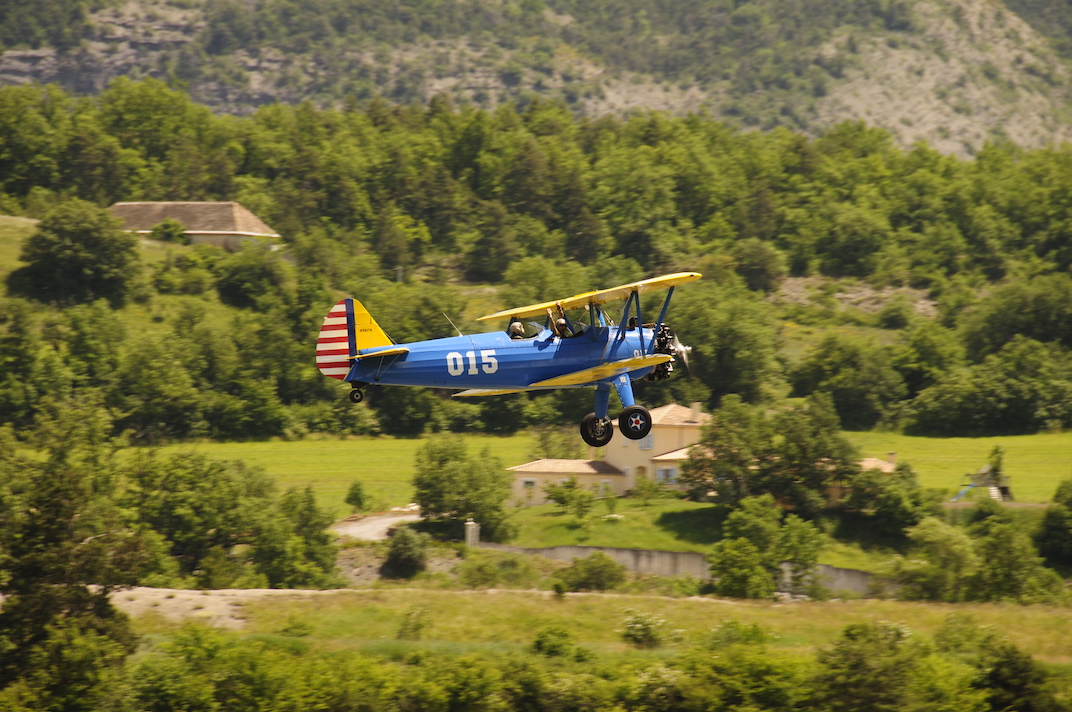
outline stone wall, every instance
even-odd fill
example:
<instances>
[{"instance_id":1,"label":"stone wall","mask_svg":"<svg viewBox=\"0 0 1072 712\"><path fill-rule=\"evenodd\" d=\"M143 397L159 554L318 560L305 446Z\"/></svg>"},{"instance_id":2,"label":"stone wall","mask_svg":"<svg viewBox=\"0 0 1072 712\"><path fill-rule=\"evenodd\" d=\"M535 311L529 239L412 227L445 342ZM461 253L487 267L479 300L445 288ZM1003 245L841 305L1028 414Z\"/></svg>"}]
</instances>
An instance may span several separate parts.
<instances>
[{"instance_id":1,"label":"stone wall","mask_svg":"<svg viewBox=\"0 0 1072 712\"><path fill-rule=\"evenodd\" d=\"M535 555L554 560L567 561L587 556L598 551L606 554L630 571L667 576L690 576L702 580L710 580L709 563L706 556L700 553L624 548L584 546L561 546L538 548L519 547L488 542L477 542L476 547L508 552ZM861 596L871 595L882 586L883 582L867 572L819 564L816 571L822 585L833 593L846 592ZM787 588L789 577L789 564L782 564L784 574L781 588Z\"/></svg>"}]
</instances>

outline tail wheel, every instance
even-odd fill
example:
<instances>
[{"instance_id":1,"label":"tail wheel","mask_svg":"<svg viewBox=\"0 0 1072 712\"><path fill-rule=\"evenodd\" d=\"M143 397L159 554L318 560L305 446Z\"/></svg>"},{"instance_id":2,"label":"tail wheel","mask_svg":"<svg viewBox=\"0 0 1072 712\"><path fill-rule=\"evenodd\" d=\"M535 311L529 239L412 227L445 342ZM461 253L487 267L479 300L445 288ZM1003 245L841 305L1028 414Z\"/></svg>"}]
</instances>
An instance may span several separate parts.
<instances>
[{"instance_id":1,"label":"tail wheel","mask_svg":"<svg viewBox=\"0 0 1072 712\"><path fill-rule=\"evenodd\" d=\"M349 398L351 402L356 404L362 402L364 398L363 392L359 389L354 389L349 392Z\"/></svg>"},{"instance_id":2,"label":"tail wheel","mask_svg":"<svg viewBox=\"0 0 1072 712\"><path fill-rule=\"evenodd\" d=\"M624 436L633 440L639 440L648 435L652 426L652 420L649 411L640 405L631 405L622 410L618 418L618 426Z\"/></svg>"},{"instance_id":3,"label":"tail wheel","mask_svg":"<svg viewBox=\"0 0 1072 712\"><path fill-rule=\"evenodd\" d=\"M600 447L606 445L611 441L613 434L613 427L610 420L605 418L601 419L596 417L595 413L590 413L582 419L580 426L580 430L582 438L588 445L595 447Z\"/></svg>"}]
</instances>

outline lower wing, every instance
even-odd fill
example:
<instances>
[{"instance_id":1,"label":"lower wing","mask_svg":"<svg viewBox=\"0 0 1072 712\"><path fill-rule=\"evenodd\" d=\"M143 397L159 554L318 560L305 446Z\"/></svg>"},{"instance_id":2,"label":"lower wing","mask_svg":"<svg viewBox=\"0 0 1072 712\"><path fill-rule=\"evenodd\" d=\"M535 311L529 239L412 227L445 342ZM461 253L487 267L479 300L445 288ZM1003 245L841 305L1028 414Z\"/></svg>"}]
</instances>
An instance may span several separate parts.
<instances>
[{"instance_id":1,"label":"lower wing","mask_svg":"<svg viewBox=\"0 0 1072 712\"><path fill-rule=\"evenodd\" d=\"M562 387L587 385L617 377L633 371L651 367L670 361L672 357L666 354L654 354L606 363L593 367L554 377L530 384L526 387L509 389L472 389L456 393L454 397L469 397L499 395Z\"/></svg>"}]
</instances>

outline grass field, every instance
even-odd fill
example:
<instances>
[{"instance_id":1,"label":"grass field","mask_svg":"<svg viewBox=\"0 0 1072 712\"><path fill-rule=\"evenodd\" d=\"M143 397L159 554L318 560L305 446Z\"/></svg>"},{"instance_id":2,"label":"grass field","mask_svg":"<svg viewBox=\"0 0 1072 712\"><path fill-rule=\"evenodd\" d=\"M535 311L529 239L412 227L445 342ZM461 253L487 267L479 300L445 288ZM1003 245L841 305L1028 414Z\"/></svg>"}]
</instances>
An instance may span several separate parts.
<instances>
[{"instance_id":1,"label":"grass field","mask_svg":"<svg viewBox=\"0 0 1072 712\"><path fill-rule=\"evenodd\" d=\"M683 644L700 642L710 629L729 619L758 624L778 636L770 647L805 654L834 643L846 625L854 622L884 620L902 622L920 634L931 635L952 611L971 611L979 624L989 625L1044 662L1072 664L1072 610L1038 606L966 605L912 603L878 600L839 601L784 604L703 598L674 599L661 597L595 594L571 594L559 601L546 592L491 590L487 591L363 590L318 594L295 592L294 597L249 598L231 604L240 608L247 632L256 636L274 634L297 619L312 628L307 643L332 648L349 648L391 654L415 647L441 647L454 651L478 650L519 651L531 643L539 627L555 624L568 628L576 641L601 653L629 655L668 655L675 650L671 647L648 653L632 652L620 639L615 629L620 629L628 607L665 618L672 627L686 630ZM414 608L426 609L429 622L419 643L394 640L405 612ZM141 632L166 635L175 627L154 616L136 619ZM242 596L241 592L220 592L212 595Z\"/></svg>"},{"instance_id":2,"label":"grass field","mask_svg":"<svg viewBox=\"0 0 1072 712\"><path fill-rule=\"evenodd\" d=\"M20 265L18 258L21 248L22 241L33 232L37 221L25 218L0 215L0 285L9 273Z\"/></svg>"},{"instance_id":3,"label":"grass field","mask_svg":"<svg viewBox=\"0 0 1072 712\"><path fill-rule=\"evenodd\" d=\"M987 463L989 454L995 445L1005 450L1005 473L1011 477L1011 489L1018 502L1046 502L1051 500L1059 481L1072 477L1072 433L1049 433L1032 435L979 438L936 438L914 437L882 432L854 432L845 434L860 450L863 457L885 457L889 451L896 452L898 460L911 463L924 486L949 490L951 497L965 480L965 473L974 472Z\"/></svg>"},{"instance_id":4,"label":"grass field","mask_svg":"<svg viewBox=\"0 0 1072 712\"><path fill-rule=\"evenodd\" d=\"M410 482L413 475L416 450L425 442L421 439L361 438L342 440L308 440L293 442L208 443L176 445L164 448L164 452L194 451L216 459L239 459L249 464L262 466L281 488L313 486L320 503L335 517L345 516L350 510L344 502L345 495L352 481L361 480L373 500L387 506L403 505L412 501L413 490ZM470 452L476 452L486 447L508 467L526 462L532 443L530 436L522 435L507 438L482 435L464 436Z\"/></svg>"},{"instance_id":5,"label":"grass field","mask_svg":"<svg viewBox=\"0 0 1072 712\"><path fill-rule=\"evenodd\" d=\"M653 500L648 507L637 500L620 499L615 512L624 518L617 521L603 521L600 517L608 512L601 501L592 510L592 520L588 528L582 527L575 516L561 513L556 505L544 505L519 510L517 520L521 526L520 536L510 544L528 547L568 545L601 546L707 552L710 545L721 538L721 517L716 516L717 509L711 504L684 501L675 499Z\"/></svg>"}]
</instances>

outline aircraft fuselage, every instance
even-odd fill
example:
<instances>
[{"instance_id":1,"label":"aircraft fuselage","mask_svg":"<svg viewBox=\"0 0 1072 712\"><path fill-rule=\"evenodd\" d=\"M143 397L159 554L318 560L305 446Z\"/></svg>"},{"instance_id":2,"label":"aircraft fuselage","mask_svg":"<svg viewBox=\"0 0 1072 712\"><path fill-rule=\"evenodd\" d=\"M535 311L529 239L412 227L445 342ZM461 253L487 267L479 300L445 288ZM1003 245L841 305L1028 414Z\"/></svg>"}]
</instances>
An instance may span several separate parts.
<instances>
[{"instance_id":1,"label":"aircraft fuselage","mask_svg":"<svg viewBox=\"0 0 1072 712\"><path fill-rule=\"evenodd\" d=\"M626 329L619 338L617 326L587 327L585 333L565 338L557 337L547 328L532 338L512 339L503 331L458 336L406 344L409 353L392 356L365 358L357 361L345 378L346 382L458 389L497 389L524 388L530 384L593 367L604 362L621 360L651 352L652 329ZM650 367L628 373L632 381L652 371ZM361 354L371 354L391 347L365 349Z\"/></svg>"}]
</instances>

